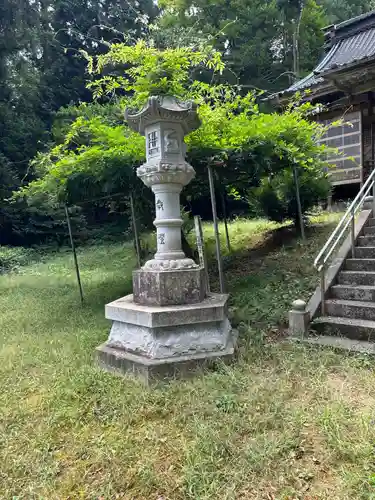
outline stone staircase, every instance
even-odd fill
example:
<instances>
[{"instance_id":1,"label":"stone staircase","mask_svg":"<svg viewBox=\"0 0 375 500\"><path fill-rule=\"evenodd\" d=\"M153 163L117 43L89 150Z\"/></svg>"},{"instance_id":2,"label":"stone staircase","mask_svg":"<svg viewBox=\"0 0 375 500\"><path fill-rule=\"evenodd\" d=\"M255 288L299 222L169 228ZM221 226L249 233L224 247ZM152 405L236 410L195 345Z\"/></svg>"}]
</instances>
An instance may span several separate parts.
<instances>
[{"instance_id":1,"label":"stone staircase","mask_svg":"<svg viewBox=\"0 0 375 500\"><path fill-rule=\"evenodd\" d=\"M325 316L321 316L314 319L311 326L313 330L320 334L333 337L344 337L358 341L375 342L375 218L369 218L366 223L360 235L357 239L354 258L350 257L345 259L344 265L338 273L334 281L328 290L325 303Z\"/></svg>"}]
</instances>

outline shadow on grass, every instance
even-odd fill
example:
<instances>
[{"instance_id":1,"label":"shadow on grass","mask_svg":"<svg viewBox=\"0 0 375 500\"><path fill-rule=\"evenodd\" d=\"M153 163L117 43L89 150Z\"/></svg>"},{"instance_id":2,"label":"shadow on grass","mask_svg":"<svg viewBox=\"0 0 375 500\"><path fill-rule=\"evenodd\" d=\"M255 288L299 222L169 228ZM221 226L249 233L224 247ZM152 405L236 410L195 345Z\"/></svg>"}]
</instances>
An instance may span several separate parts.
<instances>
[{"instance_id":1,"label":"shadow on grass","mask_svg":"<svg viewBox=\"0 0 375 500\"><path fill-rule=\"evenodd\" d=\"M97 284L93 287L88 287L84 292L84 303L85 307L94 309L103 308L105 304L113 301L128 294L132 294L132 278L130 277L122 278L124 277L115 278L111 277ZM78 295L78 285L77 288L77 299Z\"/></svg>"},{"instance_id":2,"label":"shadow on grass","mask_svg":"<svg viewBox=\"0 0 375 500\"><path fill-rule=\"evenodd\" d=\"M265 257L286 245L290 245L298 239L299 235L294 227L289 226L267 231L264 236L261 242L250 248L238 251L234 251L229 255L224 256L223 259L224 270L229 271L241 269L246 274L254 265L256 260L262 257ZM210 274L212 274L212 278L215 279L217 264L216 258L212 258L209 262Z\"/></svg>"},{"instance_id":3,"label":"shadow on grass","mask_svg":"<svg viewBox=\"0 0 375 500\"><path fill-rule=\"evenodd\" d=\"M251 248L231 253L230 255L224 256L223 261L225 270L230 270L236 268L242 261L251 264L253 258L255 260L262 257L266 257L270 254L275 252L286 246L293 246L296 242L300 241L300 232L293 226L287 226L268 231L264 234L264 238L258 244ZM305 232L306 238L313 237L315 233L323 228L324 224L314 225L305 226ZM216 265L216 259L212 259L209 265Z\"/></svg>"}]
</instances>

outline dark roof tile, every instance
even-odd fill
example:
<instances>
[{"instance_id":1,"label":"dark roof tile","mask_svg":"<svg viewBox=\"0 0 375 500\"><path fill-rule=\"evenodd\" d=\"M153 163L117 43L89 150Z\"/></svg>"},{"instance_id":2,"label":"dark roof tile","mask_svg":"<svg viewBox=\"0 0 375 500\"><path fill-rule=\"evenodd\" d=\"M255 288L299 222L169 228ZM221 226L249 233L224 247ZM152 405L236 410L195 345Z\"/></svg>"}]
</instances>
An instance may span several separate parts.
<instances>
[{"instance_id":1,"label":"dark roof tile","mask_svg":"<svg viewBox=\"0 0 375 500\"><path fill-rule=\"evenodd\" d=\"M311 74L289 87L285 92L294 92L315 86L323 82L325 73L335 70L343 69L347 66L356 62L360 63L368 59L375 58L375 25L369 29L359 32L345 38L337 40L326 55Z\"/></svg>"},{"instance_id":2,"label":"dark roof tile","mask_svg":"<svg viewBox=\"0 0 375 500\"><path fill-rule=\"evenodd\" d=\"M352 26L358 23L363 23L361 22L366 21L371 17L375 16L375 10L372 10L372 11L365 13L350 19L342 22L335 26L336 31Z\"/></svg>"},{"instance_id":3,"label":"dark roof tile","mask_svg":"<svg viewBox=\"0 0 375 500\"><path fill-rule=\"evenodd\" d=\"M324 66L316 70L320 73L345 66L354 62L369 58L375 55L375 27L356 34L340 41L333 46L330 52L331 56Z\"/></svg>"},{"instance_id":4,"label":"dark roof tile","mask_svg":"<svg viewBox=\"0 0 375 500\"><path fill-rule=\"evenodd\" d=\"M286 92L295 92L303 90L314 86L324 81L321 77L316 76L312 73L311 73L303 79L295 83L286 90Z\"/></svg>"}]
</instances>

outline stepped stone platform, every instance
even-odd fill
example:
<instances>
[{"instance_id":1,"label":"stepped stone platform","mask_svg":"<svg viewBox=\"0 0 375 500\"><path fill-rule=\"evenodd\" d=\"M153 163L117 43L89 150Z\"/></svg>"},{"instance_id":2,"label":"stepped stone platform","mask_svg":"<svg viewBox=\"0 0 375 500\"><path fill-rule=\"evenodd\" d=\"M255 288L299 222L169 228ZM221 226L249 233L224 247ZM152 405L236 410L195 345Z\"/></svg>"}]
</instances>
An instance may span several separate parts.
<instances>
[{"instance_id":1,"label":"stepped stone platform","mask_svg":"<svg viewBox=\"0 0 375 500\"><path fill-rule=\"evenodd\" d=\"M106 305L106 318L113 321L108 341L97 348L98 362L103 369L119 374L132 373L140 377L147 383L155 379L177 378L189 376L199 368L211 366L215 361L229 361L233 356L237 338L237 332L231 326L226 314L228 294L210 294L201 303L167 306L145 306L134 303L132 294Z\"/></svg>"}]
</instances>

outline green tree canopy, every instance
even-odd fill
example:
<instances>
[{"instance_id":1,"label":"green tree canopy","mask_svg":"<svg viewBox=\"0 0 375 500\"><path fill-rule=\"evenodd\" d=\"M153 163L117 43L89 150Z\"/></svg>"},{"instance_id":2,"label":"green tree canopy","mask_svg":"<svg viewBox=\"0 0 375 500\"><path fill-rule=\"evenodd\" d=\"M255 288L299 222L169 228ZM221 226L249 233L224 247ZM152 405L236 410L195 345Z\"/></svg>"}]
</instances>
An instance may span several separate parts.
<instances>
[{"instance_id":1,"label":"green tree canopy","mask_svg":"<svg viewBox=\"0 0 375 500\"><path fill-rule=\"evenodd\" d=\"M323 182L324 146L318 146L316 140L325 131L322 126L306 118L306 114L311 111L311 105L290 106L283 115L261 113L256 102L254 91L243 95L240 88L217 83L211 85L195 79L199 68L212 71L212 78L225 69L219 53L210 47L201 52L186 48L159 50L141 43L131 47L120 44L113 45L107 54L94 58L88 57L89 72L100 76L90 84L98 98L111 95L112 101L104 105L86 105L75 109L76 117L70 125L65 124L66 133L63 140L48 152L39 154L33 162L39 178L17 193L39 203L47 199L52 203L61 200L73 202L98 192L109 193L122 188L126 196L131 190L141 192L141 184L133 171L144 159L144 138L117 122L125 106L140 107L150 95L172 93L181 98L192 98L197 102L202 126L187 137L188 155L197 172L196 179L185 192L186 199L194 199L207 195L206 167L208 162L220 163L220 176L228 187L228 193L244 197L249 189L260 185L263 178L276 175L295 166L306 173L309 180L318 179Z\"/></svg>"},{"instance_id":2,"label":"green tree canopy","mask_svg":"<svg viewBox=\"0 0 375 500\"><path fill-rule=\"evenodd\" d=\"M34 214L28 215L28 208L21 204L17 210L7 202L8 193L37 176L38 161L30 162L37 152L43 153L64 142L65 128L61 126L82 115L81 103L92 103L92 92L100 96L100 104L109 103L101 112L121 126L118 116L125 105L125 97L132 98L132 105L138 105L146 95L151 80L155 88L151 91L180 93L190 89L194 98L201 99L195 82L219 85L242 85L236 92L244 96L248 90L261 89L271 92L285 88L297 76L303 76L316 65L323 42L321 27L338 22L375 8L374 0L249 0L161 0L157 3L152 0L38 0L34 1L4 0L0 6L0 173L5 184L0 199L1 229L5 240L15 232L32 231L35 224ZM131 90L135 76L127 73L130 84L121 81L126 68L134 66L141 40L148 49L143 55L140 71L144 70L143 81L138 78L137 89ZM184 81L176 79L186 49L203 56L201 61L193 64ZM225 64L221 72L212 70L220 55ZM84 54L93 61L93 71L89 75ZM176 60L175 69L167 59L168 49ZM115 60L118 55L124 61L124 51L128 53L126 62L121 66ZM211 45L215 50L206 55L207 45ZM161 56L162 61L158 68L153 63ZM146 67L153 68L154 73L146 71ZM89 80L93 87L86 87ZM99 67L103 62L103 72Z\"/></svg>"},{"instance_id":3,"label":"green tree canopy","mask_svg":"<svg viewBox=\"0 0 375 500\"><path fill-rule=\"evenodd\" d=\"M323 35L321 31L327 21L322 8L313 0L307 0L303 2L294 2L277 0L237 0L229 4L224 0L219 2L208 0L163 0L161 5L164 10L160 22L167 27L179 25L211 37L216 48L221 51L227 63L227 71L224 76L232 82L268 90L276 90L285 88L293 78L293 38L301 14L300 33L301 31L299 58L301 75L311 70L319 55L323 42Z\"/></svg>"},{"instance_id":4,"label":"green tree canopy","mask_svg":"<svg viewBox=\"0 0 375 500\"><path fill-rule=\"evenodd\" d=\"M365 13L375 9L375 2L372 0L319 0L319 4L322 6L326 13L328 20L328 24L336 24L357 16Z\"/></svg>"}]
</instances>

